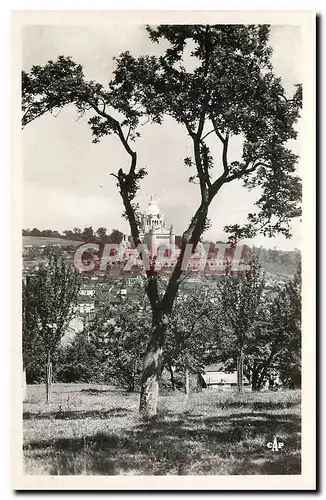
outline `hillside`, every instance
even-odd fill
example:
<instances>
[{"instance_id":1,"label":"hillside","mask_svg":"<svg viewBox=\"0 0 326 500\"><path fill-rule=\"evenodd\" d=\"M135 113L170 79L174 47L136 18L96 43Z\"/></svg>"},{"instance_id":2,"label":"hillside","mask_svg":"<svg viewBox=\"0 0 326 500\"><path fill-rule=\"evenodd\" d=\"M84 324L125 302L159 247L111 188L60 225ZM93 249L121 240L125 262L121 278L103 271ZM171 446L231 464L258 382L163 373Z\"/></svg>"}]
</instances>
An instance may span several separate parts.
<instances>
[{"instance_id":1,"label":"hillside","mask_svg":"<svg viewBox=\"0 0 326 500\"><path fill-rule=\"evenodd\" d=\"M299 250L289 251L285 251L274 249L269 249L253 247L253 253L257 256L260 263L263 269L268 273L275 276L279 276L290 277L294 275L297 269L298 263L301 259L301 254Z\"/></svg>"}]
</instances>

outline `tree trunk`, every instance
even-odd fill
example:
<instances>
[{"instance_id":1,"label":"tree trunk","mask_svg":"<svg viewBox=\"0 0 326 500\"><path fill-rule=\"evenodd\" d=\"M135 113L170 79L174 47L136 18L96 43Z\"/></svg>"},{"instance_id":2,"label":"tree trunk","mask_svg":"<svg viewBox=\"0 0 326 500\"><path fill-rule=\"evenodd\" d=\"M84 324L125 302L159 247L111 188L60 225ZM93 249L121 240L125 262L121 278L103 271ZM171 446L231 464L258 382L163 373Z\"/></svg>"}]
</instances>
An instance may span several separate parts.
<instances>
[{"instance_id":1,"label":"tree trunk","mask_svg":"<svg viewBox=\"0 0 326 500\"><path fill-rule=\"evenodd\" d=\"M272 377L270 376L268 379L268 384L269 384L268 386L269 390L273 390L274 386L274 381Z\"/></svg>"},{"instance_id":2,"label":"tree trunk","mask_svg":"<svg viewBox=\"0 0 326 500\"><path fill-rule=\"evenodd\" d=\"M237 384L238 390L241 394L243 391L243 353L241 352L239 356L237 358Z\"/></svg>"},{"instance_id":3,"label":"tree trunk","mask_svg":"<svg viewBox=\"0 0 326 500\"><path fill-rule=\"evenodd\" d=\"M133 366L131 373L129 374L128 387L128 392L134 392L135 390L135 386L136 372L136 368L134 363Z\"/></svg>"},{"instance_id":4,"label":"tree trunk","mask_svg":"<svg viewBox=\"0 0 326 500\"><path fill-rule=\"evenodd\" d=\"M272 349L270 354L265 363L259 377L259 382L260 386L262 386L267 377L268 369L270 366L273 360L276 353L276 350L274 346L274 349Z\"/></svg>"},{"instance_id":5,"label":"tree trunk","mask_svg":"<svg viewBox=\"0 0 326 500\"><path fill-rule=\"evenodd\" d=\"M23 399L24 403L27 399L27 388L26 373L26 369L27 368L23 367L22 380Z\"/></svg>"},{"instance_id":6,"label":"tree trunk","mask_svg":"<svg viewBox=\"0 0 326 500\"><path fill-rule=\"evenodd\" d=\"M139 409L140 413L144 419L150 419L156 416L158 403L159 381L161 373L161 369L163 354L163 343L166 326L161 319L155 320L154 318L147 348L145 354L144 361L141 384L140 405Z\"/></svg>"},{"instance_id":7,"label":"tree trunk","mask_svg":"<svg viewBox=\"0 0 326 500\"><path fill-rule=\"evenodd\" d=\"M128 385L128 391L129 393L133 393L135 390L135 384L134 380L131 380Z\"/></svg>"},{"instance_id":8,"label":"tree trunk","mask_svg":"<svg viewBox=\"0 0 326 500\"><path fill-rule=\"evenodd\" d=\"M168 366L168 370L169 369L171 385L172 391L175 391L175 384L174 375L172 367L169 362Z\"/></svg>"},{"instance_id":9,"label":"tree trunk","mask_svg":"<svg viewBox=\"0 0 326 500\"><path fill-rule=\"evenodd\" d=\"M253 371L252 378L252 390L255 391L259 391L261 388L261 386L258 371Z\"/></svg>"},{"instance_id":10,"label":"tree trunk","mask_svg":"<svg viewBox=\"0 0 326 500\"><path fill-rule=\"evenodd\" d=\"M51 354L49 350L47 357L46 366L46 402L48 405L51 401L52 391L52 369Z\"/></svg>"},{"instance_id":11,"label":"tree trunk","mask_svg":"<svg viewBox=\"0 0 326 500\"><path fill-rule=\"evenodd\" d=\"M189 372L188 368L186 368L185 371L185 390L186 398L190 397L189 396L190 389Z\"/></svg>"}]
</instances>

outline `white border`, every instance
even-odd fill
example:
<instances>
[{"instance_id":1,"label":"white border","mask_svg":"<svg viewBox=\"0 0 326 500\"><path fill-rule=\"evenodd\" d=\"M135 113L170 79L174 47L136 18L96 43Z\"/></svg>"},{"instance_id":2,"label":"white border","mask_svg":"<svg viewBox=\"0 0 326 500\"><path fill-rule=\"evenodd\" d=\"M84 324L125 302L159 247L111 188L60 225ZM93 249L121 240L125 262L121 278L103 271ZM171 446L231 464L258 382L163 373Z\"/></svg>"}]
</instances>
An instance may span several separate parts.
<instances>
[{"instance_id":1,"label":"white border","mask_svg":"<svg viewBox=\"0 0 326 500\"><path fill-rule=\"evenodd\" d=\"M11 252L12 258L11 279L13 283L12 290L12 370L11 374L12 414L12 488L17 489L25 489L108 490L112 489L135 490L139 489L184 490L272 490L276 489L291 490L310 490L315 488L315 374L315 333L312 327L315 323L315 286L314 282L315 256L314 238L315 234L315 119L314 14L310 12L288 11L156 11L65 11L17 11L12 14L12 73L11 77L12 105L12 141L11 145L12 161L12 243ZM20 305L20 270L18 264L21 260L21 166L21 149L19 81L20 69L20 43L21 25L26 24L63 24L67 25L114 24L159 23L247 23L298 24L302 26L304 38L302 60L305 69L303 85L304 92L302 165L307 165L303 173L303 231L304 239L302 248L303 260L303 349L302 475L298 476L160 476L137 476L133 477L117 476L28 476L22 474L21 387L20 389L21 340L17 332L21 332Z\"/></svg>"}]
</instances>

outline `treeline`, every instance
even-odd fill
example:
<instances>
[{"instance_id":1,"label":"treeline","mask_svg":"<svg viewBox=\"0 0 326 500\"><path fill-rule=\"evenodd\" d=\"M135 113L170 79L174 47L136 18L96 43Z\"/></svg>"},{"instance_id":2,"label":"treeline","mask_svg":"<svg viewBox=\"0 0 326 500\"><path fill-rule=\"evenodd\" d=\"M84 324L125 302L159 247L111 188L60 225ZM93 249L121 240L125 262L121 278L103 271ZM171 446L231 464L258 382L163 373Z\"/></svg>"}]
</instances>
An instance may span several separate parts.
<instances>
[{"instance_id":1,"label":"treeline","mask_svg":"<svg viewBox=\"0 0 326 500\"><path fill-rule=\"evenodd\" d=\"M57 231L53 231L48 229L44 230L39 230L38 228L28 229L22 229L22 236L46 237L51 238L63 238L68 240L81 241L99 241L110 243L115 243L120 244L123 238L123 233L116 229L112 229L110 234L105 227L101 227L96 230L94 230L92 226L88 226L90 227L86 227L82 230L76 227L71 230L65 230L61 233Z\"/></svg>"}]
</instances>

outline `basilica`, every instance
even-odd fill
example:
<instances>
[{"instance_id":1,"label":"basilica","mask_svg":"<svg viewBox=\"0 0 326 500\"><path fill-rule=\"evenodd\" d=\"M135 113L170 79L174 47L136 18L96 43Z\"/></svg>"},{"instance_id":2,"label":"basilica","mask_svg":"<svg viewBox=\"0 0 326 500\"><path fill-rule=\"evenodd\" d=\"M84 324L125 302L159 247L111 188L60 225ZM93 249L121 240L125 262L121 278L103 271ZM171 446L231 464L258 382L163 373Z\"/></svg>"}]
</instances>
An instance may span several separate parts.
<instances>
[{"instance_id":1,"label":"basilica","mask_svg":"<svg viewBox=\"0 0 326 500\"><path fill-rule=\"evenodd\" d=\"M158 249L162 245L175 245L175 232L173 226L168 227L166 222L164 219L164 214L159 207L153 196L151 196L148 206L141 218L140 235L142 242L146 244L152 254L156 254Z\"/></svg>"},{"instance_id":2,"label":"basilica","mask_svg":"<svg viewBox=\"0 0 326 500\"><path fill-rule=\"evenodd\" d=\"M171 260L170 265L175 264L175 259L181 251L175 247L175 233L173 225L168 226L164 218L164 214L159 207L157 202L152 195L145 211L141 214L141 218L139 231L141 242L147 247L149 255L154 256L158 254L158 247L173 248L173 258ZM140 255L132 242L133 241L131 236L124 235L121 245L121 256L123 261L133 262L134 265L142 266L142 260Z\"/></svg>"}]
</instances>

